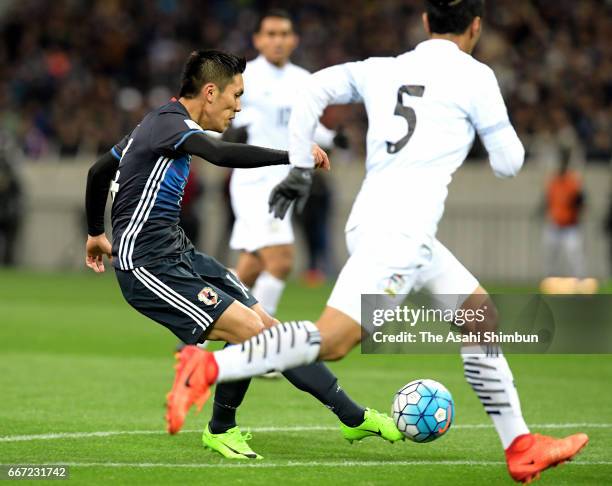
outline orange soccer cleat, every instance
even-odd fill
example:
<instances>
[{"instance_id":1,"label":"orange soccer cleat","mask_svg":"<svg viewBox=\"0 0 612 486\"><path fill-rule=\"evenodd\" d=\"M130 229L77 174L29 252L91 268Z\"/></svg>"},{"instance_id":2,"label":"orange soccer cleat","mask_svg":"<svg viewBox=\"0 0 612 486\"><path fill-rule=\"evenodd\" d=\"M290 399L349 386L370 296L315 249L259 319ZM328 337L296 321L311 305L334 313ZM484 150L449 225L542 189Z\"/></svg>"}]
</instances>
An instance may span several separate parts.
<instances>
[{"instance_id":1,"label":"orange soccer cleat","mask_svg":"<svg viewBox=\"0 0 612 486\"><path fill-rule=\"evenodd\" d=\"M539 478L541 472L547 469L571 460L588 442L588 436L582 432L560 439L538 434L526 434L518 436L505 451L507 464L510 475L515 481L527 484Z\"/></svg>"},{"instance_id":2,"label":"orange soccer cleat","mask_svg":"<svg viewBox=\"0 0 612 486\"><path fill-rule=\"evenodd\" d=\"M177 362L175 366L176 374L172 389L167 396L167 411L166 415L167 429L170 434L175 434L180 431L190 407L195 404L199 412L210 396L210 386L216 379L218 372L217 364L212 353L200 349L196 346L189 345L182 348L180 352L176 353Z\"/></svg>"}]
</instances>

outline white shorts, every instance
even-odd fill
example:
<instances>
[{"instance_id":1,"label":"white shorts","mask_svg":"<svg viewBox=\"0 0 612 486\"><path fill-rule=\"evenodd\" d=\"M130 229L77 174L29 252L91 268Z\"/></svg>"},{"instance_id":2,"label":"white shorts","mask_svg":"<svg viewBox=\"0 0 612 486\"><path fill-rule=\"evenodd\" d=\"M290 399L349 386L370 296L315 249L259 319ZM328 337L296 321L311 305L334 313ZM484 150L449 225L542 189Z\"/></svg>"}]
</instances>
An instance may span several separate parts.
<instances>
[{"instance_id":1,"label":"white shorts","mask_svg":"<svg viewBox=\"0 0 612 486\"><path fill-rule=\"evenodd\" d=\"M346 233L347 243L350 256L340 273L329 299L327 305L343 312L361 324L361 294L388 294L402 296L422 289L433 295L469 296L478 288L479 282L457 259L443 244L436 239L414 237L394 231L383 232L362 230L358 227ZM460 307L462 300L454 305Z\"/></svg>"},{"instance_id":2,"label":"white shorts","mask_svg":"<svg viewBox=\"0 0 612 486\"><path fill-rule=\"evenodd\" d=\"M292 208L290 208L283 220L277 219L269 212L268 203L270 192L281 180L272 179L265 179L252 183L230 182L231 203L236 218L230 240L230 249L253 252L264 247L294 243L294 236L291 222Z\"/></svg>"}]
</instances>

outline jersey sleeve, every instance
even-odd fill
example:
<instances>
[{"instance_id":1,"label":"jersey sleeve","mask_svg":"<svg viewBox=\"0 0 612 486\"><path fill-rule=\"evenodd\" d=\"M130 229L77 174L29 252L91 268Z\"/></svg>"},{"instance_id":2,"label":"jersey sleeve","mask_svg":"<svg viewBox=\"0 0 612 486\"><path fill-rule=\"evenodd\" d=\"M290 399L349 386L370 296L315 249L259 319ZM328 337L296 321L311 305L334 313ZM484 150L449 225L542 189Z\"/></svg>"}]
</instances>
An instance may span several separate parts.
<instances>
[{"instance_id":1,"label":"jersey sleeve","mask_svg":"<svg viewBox=\"0 0 612 486\"><path fill-rule=\"evenodd\" d=\"M319 123L315 129L314 138L314 142L322 148L325 149L329 149L333 148L334 144L334 137L336 136L336 132L324 126L323 124Z\"/></svg>"},{"instance_id":2,"label":"jersey sleeve","mask_svg":"<svg viewBox=\"0 0 612 486\"><path fill-rule=\"evenodd\" d=\"M367 67L367 61L360 61L333 66L314 73L304 84L297 96L293 107L289 124L289 153L291 164L297 167L310 168L314 166L314 162L311 150L319 120L326 106L333 104L345 104L362 102L362 85Z\"/></svg>"},{"instance_id":3,"label":"jersey sleeve","mask_svg":"<svg viewBox=\"0 0 612 486\"><path fill-rule=\"evenodd\" d=\"M496 176L501 177L511 177L516 175L523 165L525 152L522 144L509 119L507 110L495 74L490 68L486 68L485 73L476 89L470 118L489 155L489 162Z\"/></svg>"},{"instance_id":4,"label":"jersey sleeve","mask_svg":"<svg viewBox=\"0 0 612 486\"><path fill-rule=\"evenodd\" d=\"M150 144L153 151L163 156L174 158L184 155L181 146L189 136L195 133L204 133L204 130L197 123L190 119L179 113L170 112L168 113L160 113L157 117L152 126L150 136Z\"/></svg>"},{"instance_id":5,"label":"jersey sleeve","mask_svg":"<svg viewBox=\"0 0 612 486\"><path fill-rule=\"evenodd\" d=\"M484 70L479 82L475 85L474 96L470 118L478 134L482 137L501 129L510 124L507 110L495 74L488 66Z\"/></svg>"},{"instance_id":6,"label":"jersey sleeve","mask_svg":"<svg viewBox=\"0 0 612 486\"><path fill-rule=\"evenodd\" d=\"M110 152L113 157L117 160L120 161L123 153L129 142L129 140L131 133L126 135L121 139L121 141L116 144L111 148Z\"/></svg>"}]
</instances>

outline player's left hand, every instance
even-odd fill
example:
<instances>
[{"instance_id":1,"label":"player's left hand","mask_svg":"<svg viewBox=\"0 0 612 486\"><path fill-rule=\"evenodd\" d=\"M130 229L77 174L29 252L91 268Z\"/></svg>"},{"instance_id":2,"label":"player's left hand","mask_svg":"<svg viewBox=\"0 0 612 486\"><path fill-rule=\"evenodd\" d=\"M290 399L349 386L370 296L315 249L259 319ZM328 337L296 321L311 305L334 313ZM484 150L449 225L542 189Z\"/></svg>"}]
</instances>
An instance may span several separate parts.
<instances>
[{"instance_id":1,"label":"player's left hand","mask_svg":"<svg viewBox=\"0 0 612 486\"><path fill-rule=\"evenodd\" d=\"M112 263L112 247L105 234L103 232L101 235L95 236L88 236L86 244L86 266L90 268L97 273L103 273L105 269L103 260L103 256L106 255Z\"/></svg>"},{"instance_id":2,"label":"player's left hand","mask_svg":"<svg viewBox=\"0 0 612 486\"><path fill-rule=\"evenodd\" d=\"M326 152L320 147L317 144L313 144L312 151L313 159L314 157L315 167L319 169L323 169L329 171L331 166L329 158Z\"/></svg>"},{"instance_id":3,"label":"player's left hand","mask_svg":"<svg viewBox=\"0 0 612 486\"><path fill-rule=\"evenodd\" d=\"M289 207L293 201L296 201L296 209L300 212L303 208L310 193L310 189L312 184L312 175L315 169L309 168L305 168L293 167L288 174L272 191L269 198L269 212L273 213L275 218L284 219Z\"/></svg>"}]
</instances>

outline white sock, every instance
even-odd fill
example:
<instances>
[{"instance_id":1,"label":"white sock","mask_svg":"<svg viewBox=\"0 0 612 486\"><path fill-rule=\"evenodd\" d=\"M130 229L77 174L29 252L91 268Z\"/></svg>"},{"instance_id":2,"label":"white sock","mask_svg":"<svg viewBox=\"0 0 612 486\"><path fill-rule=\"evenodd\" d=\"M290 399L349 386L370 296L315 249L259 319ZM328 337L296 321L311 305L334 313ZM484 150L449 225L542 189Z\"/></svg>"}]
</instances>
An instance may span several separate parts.
<instances>
[{"instance_id":1,"label":"white sock","mask_svg":"<svg viewBox=\"0 0 612 486\"><path fill-rule=\"evenodd\" d=\"M317 359L320 347L320 335L316 326L311 321L292 321L274 326L265 330L259 334L240 344L229 346L222 350L214 352L214 356L218 366L218 372L217 383L235 381L260 375L273 371L282 371L312 363Z\"/></svg>"},{"instance_id":2,"label":"white sock","mask_svg":"<svg viewBox=\"0 0 612 486\"><path fill-rule=\"evenodd\" d=\"M270 316L275 316L279 301L286 285L284 281L274 276L270 273L266 271L263 271L256 280L251 291L252 295L258 300L264 309Z\"/></svg>"},{"instance_id":3,"label":"white sock","mask_svg":"<svg viewBox=\"0 0 612 486\"><path fill-rule=\"evenodd\" d=\"M506 359L498 347L482 347L477 345L463 347L461 352L466 380L472 387L492 420L500 438L504 449L507 449L512 442L517 436L530 432L523 418L517 391L513 380L513 376Z\"/></svg>"}]
</instances>

